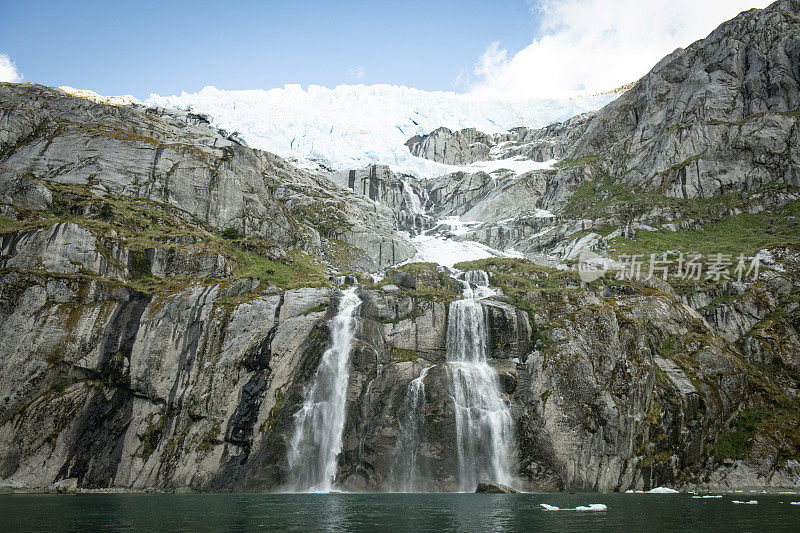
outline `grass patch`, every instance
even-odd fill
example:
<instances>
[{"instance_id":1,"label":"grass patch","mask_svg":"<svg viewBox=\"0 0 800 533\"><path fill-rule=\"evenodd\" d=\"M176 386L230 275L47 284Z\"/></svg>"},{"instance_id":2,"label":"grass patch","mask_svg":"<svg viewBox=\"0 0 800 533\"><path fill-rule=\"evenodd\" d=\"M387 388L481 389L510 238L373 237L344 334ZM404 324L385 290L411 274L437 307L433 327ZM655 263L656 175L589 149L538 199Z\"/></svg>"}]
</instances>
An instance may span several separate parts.
<instances>
[{"instance_id":1,"label":"grass patch","mask_svg":"<svg viewBox=\"0 0 800 533\"><path fill-rule=\"evenodd\" d=\"M287 263L271 260L257 254L245 251L233 245L227 247L225 255L231 258L235 277L250 277L259 279L263 282L287 289L302 287L319 287L326 286L328 282L323 266L312 256L303 251L297 250L289 252L292 261Z\"/></svg>"},{"instance_id":2,"label":"grass patch","mask_svg":"<svg viewBox=\"0 0 800 533\"><path fill-rule=\"evenodd\" d=\"M648 256L652 253L661 253L669 251L697 252L706 256L719 253L733 255L735 259L740 253L751 256L761 249L788 246L800 244L800 225L793 225L785 219L789 216L800 217L800 199L785 206L778 213L766 214L758 214L744 213L725 217L718 221L705 224L702 228L677 231L661 230L652 231L638 230L634 239L616 237L610 241L610 246L616 255L624 254L629 255L640 254Z\"/></svg>"}]
</instances>

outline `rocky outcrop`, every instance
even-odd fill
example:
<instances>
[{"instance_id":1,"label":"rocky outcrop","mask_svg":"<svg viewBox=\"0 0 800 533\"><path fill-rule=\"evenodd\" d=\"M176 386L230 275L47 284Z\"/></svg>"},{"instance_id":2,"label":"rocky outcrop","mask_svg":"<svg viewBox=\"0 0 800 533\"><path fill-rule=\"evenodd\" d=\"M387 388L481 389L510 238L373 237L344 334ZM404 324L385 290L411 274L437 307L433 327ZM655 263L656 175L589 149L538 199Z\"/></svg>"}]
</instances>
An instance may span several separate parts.
<instances>
[{"instance_id":1,"label":"rocky outcrop","mask_svg":"<svg viewBox=\"0 0 800 533\"><path fill-rule=\"evenodd\" d=\"M507 486L500 484L486 481L482 481L478 483L475 491L476 493L499 494L509 494L518 493L519 491Z\"/></svg>"},{"instance_id":2,"label":"rocky outcrop","mask_svg":"<svg viewBox=\"0 0 800 533\"><path fill-rule=\"evenodd\" d=\"M74 274L83 270L92 272L104 277L123 279L127 274L127 253L119 249L115 255L110 250L104 255L97 250L100 246L93 234L85 228L73 223L58 223L46 229L3 235L0 247L0 267L42 270L62 274Z\"/></svg>"},{"instance_id":3,"label":"rocky outcrop","mask_svg":"<svg viewBox=\"0 0 800 533\"><path fill-rule=\"evenodd\" d=\"M405 143L412 154L444 164L461 166L488 159L491 147L494 143L492 137L473 128L469 128L454 132L447 128L441 127L424 136L414 136Z\"/></svg>"},{"instance_id":4,"label":"rocky outcrop","mask_svg":"<svg viewBox=\"0 0 800 533\"><path fill-rule=\"evenodd\" d=\"M0 390L4 391L0 416L0 471L5 488L44 489L65 479L82 488L122 487L171 489L276 488L286 480L286 436L307 384L328 341L326 324L336 311L337 296L328 289L296 289L277 294L250 292L253 285L202 285L189 283L174 292L149 296L112 283L21 273L7 273L0 282L3 314L0 356ZM345 487L388 488L398 423L408 385L424 367L445 362L446 304L371 289L360 293L363 303L352 364L348 401L350 413L345 431L339 478ZM431 434L429 454L439 473L431 480L438 489L451 489L451 457L445 452L455 435L446 395L440 395L431 409L441 421L443 434ZM517 315L508 305L496 304L505 318L497 321L497 357L514 357L515 343L529 328L526 315ZM446 364L438 366L430 380L449 380Z\"/></svg>"},{"instance_id":5,"label":"rocky outcrop","mask_svg":"<svg viewBox=\"0 0 800 533\"><path fill-rule=\"evenodd\" d=\"M371 165L366 168L332 172L329 176L332 181L341 187L350 189L391 210L395 219L397 229L414 233L418 233L428 228L432 221L425 208L428 203L427 192L414 177L393 173L387 165Z\"/></svg>"},{"instance_id":6,"label":"rocky outcrop","mask_svg":"<svg viewBox=\"0 0 800 533\"><path fill-rule=\"evenodd\" d=\"M612 175L625 176L625 183L660 188L667 195L680 198L706 198L733 191L757 189L774 180L798 186L797 117L794 112L800 107L800 86L796 74L800 61L798 45L800 3L795 0L781 0L762 10L750 10L721 25L707 37L664 58L630 90L599 112L569 152L569 157L598 156L606 163L602 167Z\"/></svg>"}]
</instances>

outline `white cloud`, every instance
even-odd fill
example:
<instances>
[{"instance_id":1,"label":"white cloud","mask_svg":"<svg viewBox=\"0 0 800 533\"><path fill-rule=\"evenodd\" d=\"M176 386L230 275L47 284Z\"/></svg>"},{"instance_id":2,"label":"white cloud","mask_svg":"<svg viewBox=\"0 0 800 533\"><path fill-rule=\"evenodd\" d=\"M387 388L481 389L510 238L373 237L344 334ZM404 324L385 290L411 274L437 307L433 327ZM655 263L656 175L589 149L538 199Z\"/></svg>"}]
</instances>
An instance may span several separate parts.
<instances>
[{"instance_id":1,"label":"white cloud","mask_svg":"<svg viewBox=\"0 0 800 533\"><path fill-rule=\"evenodd\" d=\"M363 79L365 74L365 70L363 66L355 66L357 67L353 67L348 70L348 74L352 77L358 80L359 80Z\"/></svg>"},{"instance_id":2,"label":"white cloud","mask_svg":"<svg viewBox=\"0 0 800 533\"><path fill-rule=\"evenodd\" d=\"M22 74L18 72L16 65L11 60L9 56L4 54L0 54L0 82L20 82L23 78Z\"/></svg>"},{"instance_id":3,"label":"white cloud","mask_svg":"<svg viewBox=\"0 0 800 533\"><path fill-rule=\"evenodd\" d=\"M566 95L582 92L593 92L612 89L639 78L664 56L705 36L721 23L752 7L766 7L772 0L543 0L532 5L541 18L541 36L519 52L511 54L497 42L491 43L475 65L474 72L479 81L473 84L472 92L475 96L497 98L529 98Z\"/></svg>"}]
</instances>

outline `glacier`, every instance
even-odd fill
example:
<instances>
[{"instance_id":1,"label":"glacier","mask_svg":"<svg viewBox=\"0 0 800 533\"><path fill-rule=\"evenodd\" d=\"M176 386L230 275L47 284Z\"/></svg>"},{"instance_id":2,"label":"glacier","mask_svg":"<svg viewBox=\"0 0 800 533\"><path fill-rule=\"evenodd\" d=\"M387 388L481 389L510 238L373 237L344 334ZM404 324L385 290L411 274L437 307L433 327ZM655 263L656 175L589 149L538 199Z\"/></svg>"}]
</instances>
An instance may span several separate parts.
<instances>
[{"instance_id":1,"label":"glacier","mask_svg":"<svg viewBox=\"0 0 800 533\"><path fill-rule=\"evenodd\" d=\"M215 127L237 132L249 146L272 152L292 160L300 166L338 170L364 167L373 164L386 164L396 172L427 178L461 170L473 171L487 170L488 162L466 167L445 165L411 155L404 143L411 137L428 133L441 126L456 130L472 127L489 134L503 132L515 127L537 128L600 108L619 95L603 94L560 99L500 100L479 99L472 95L438 91L428 91L393 85L341 85L332 89L314 85L304 89L298 84L267 90L223 90L208 86L195 93L167 96L152 94L146 104L178 108L208 115ZM508 160L503 166L517 173L549 167L550 162ZM491 162L492 169L499 166Z\"/></svg>"}]
</instances>

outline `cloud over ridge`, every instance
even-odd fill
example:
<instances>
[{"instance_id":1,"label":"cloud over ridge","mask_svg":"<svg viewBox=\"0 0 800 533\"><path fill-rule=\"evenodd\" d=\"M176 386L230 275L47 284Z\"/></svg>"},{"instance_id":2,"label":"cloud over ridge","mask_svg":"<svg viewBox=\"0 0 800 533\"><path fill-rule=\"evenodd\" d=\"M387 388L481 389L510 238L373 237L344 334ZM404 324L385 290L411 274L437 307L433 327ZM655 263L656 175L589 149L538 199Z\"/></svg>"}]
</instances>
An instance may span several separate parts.
<instances>
[{"instance_id":1,"label":"cloud over ridge","mask_svg":"<svg viewBox=\"0 0 800 533\"><path fill-rule=\"evenodd\" d=\"M15 64L7 54L0 54L0 82L17 82L22 81L23 77L17 68Z\"/></svg>"},{"instance_id":2,"label":"cloud over ridge","mask_svg":"<svg viewBox=\"0 0 800 533\"><path fill-rule=\"evenodd\" d=\"M474 71L477 81L472 84L471 92L476 96L490 98L536 98L609 90L639 78L664 56L707 35L721 23L750 8L764 8L770 0L543 0L531 4L531 9L541 17L540 37L518 52L513 53L501 47L501 42L491 42L475 65Z\"/></svg>"}]
</instances>

